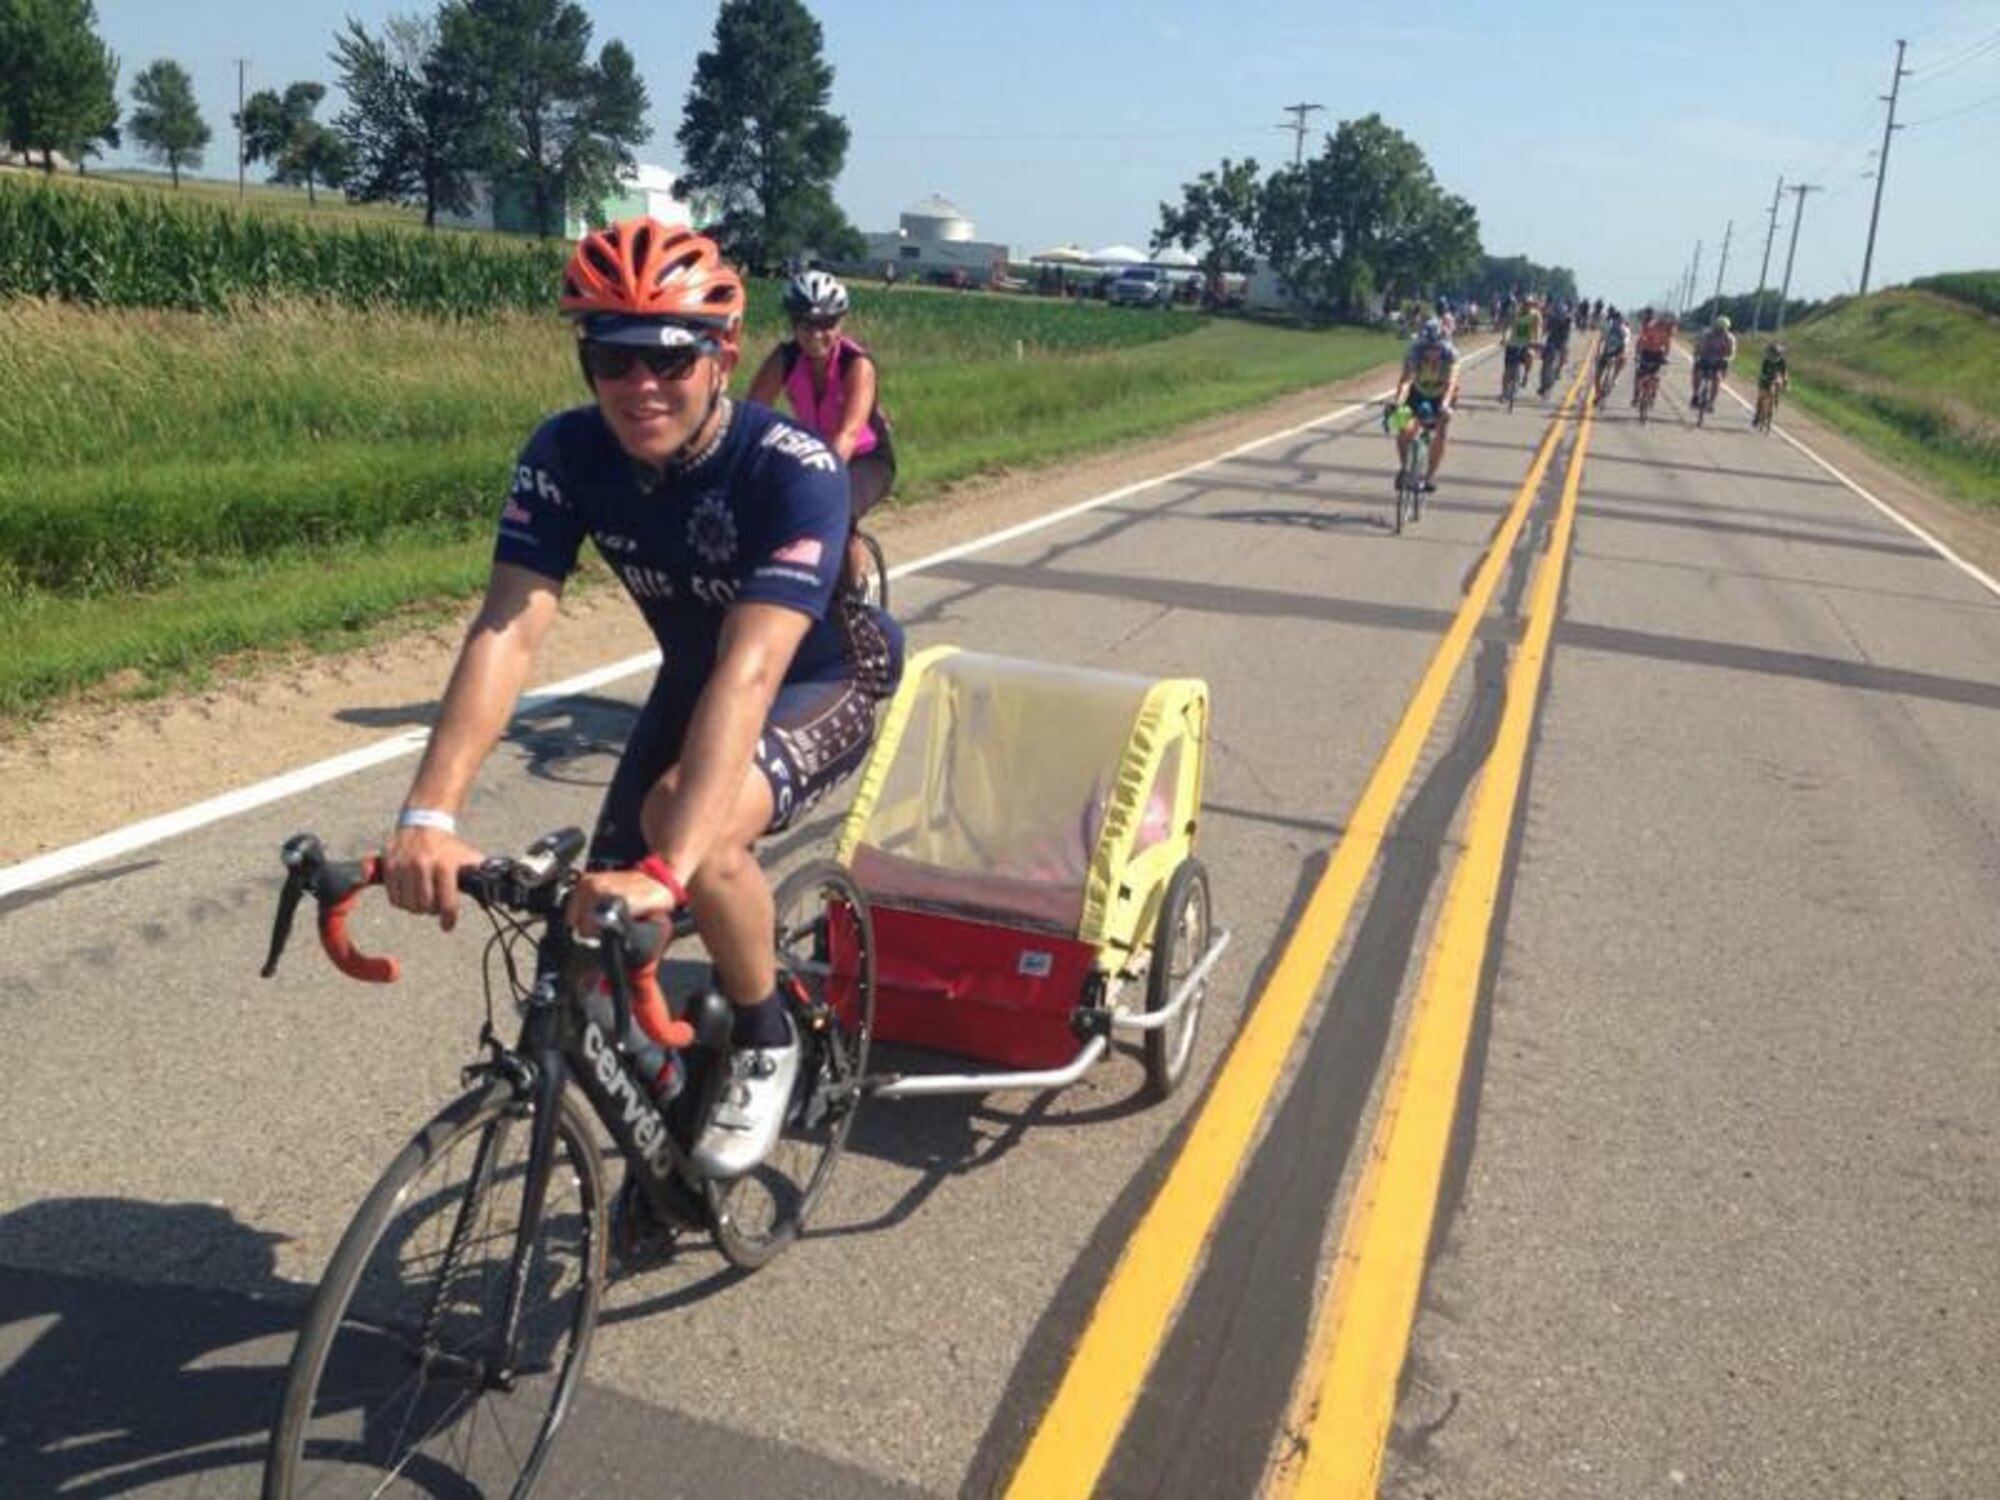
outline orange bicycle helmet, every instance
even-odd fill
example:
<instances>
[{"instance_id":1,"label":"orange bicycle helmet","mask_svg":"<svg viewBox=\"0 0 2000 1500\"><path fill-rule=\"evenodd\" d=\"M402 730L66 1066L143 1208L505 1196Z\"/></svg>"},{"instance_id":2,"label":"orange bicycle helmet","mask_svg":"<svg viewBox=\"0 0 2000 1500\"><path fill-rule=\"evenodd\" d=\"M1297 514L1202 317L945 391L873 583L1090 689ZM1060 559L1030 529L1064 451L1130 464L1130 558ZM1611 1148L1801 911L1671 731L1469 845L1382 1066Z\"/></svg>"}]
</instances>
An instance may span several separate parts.
<instances>
[{"instance_id":1,"label":"orange bicycle helmet","mask_svg":"<svg viewBox=\"0 0 2000 1500\"><path fill-rule=\"evenodd\" d=\"M647 323L691 325L715 333L727 346L736 344L746 300L741 278L722 258L713 240L686 227L639 215L587 233L579 239L565 268L559 305L564 314L584 320L587 336L598 336L591 323L624 324L633 319Z\"/></svg>"}]
</instances>

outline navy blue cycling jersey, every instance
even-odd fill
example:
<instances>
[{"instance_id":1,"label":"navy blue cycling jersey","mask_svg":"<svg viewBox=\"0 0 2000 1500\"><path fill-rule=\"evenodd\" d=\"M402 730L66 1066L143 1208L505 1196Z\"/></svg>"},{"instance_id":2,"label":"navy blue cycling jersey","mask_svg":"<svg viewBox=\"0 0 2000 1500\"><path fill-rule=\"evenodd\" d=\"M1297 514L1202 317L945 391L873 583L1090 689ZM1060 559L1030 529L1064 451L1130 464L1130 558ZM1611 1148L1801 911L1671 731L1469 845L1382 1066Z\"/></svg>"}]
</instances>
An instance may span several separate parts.
<instances>
[{"instance_id":1,"label":"navy blue cycling jersey","mask_svg":"<svg viewBox=\"0 0 2000 1500\"><path fill-rule=\"evenodd\" d=\"M659 475L633 463L592 404L546 418L522 450L500 522L494 558L561 581L573 570L586 535L638 605L663 650L662 678L698 685L714 662L726 610L738 601L775 603L804 613L814 621L798 648L785 680L795 682L856 678L872 689L878 676L892 687L900 660L900 631L885 613L830 608L849 530L848 478L836 456L818 439L762 405L734 403L726 432L712 452L690 468Z\"/></svg>"}]
</instances>

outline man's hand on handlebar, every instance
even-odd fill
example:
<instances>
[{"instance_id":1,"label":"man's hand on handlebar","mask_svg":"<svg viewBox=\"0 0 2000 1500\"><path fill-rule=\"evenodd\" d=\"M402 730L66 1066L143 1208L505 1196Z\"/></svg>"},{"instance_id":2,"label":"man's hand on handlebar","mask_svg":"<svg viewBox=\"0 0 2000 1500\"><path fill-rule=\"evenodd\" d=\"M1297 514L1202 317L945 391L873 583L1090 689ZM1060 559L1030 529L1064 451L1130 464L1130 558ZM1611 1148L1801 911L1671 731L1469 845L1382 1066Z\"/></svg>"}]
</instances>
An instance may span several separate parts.
<instances>
[{"instance_id":1,"label":"man's hand on handlebar","mask_svg":"<svg viewBox=\"0 0 2000 1500\"><path fill-rule=\"evenodd\" d=\"M666 919L678 903L670 889L636 868L594 871L584 874L570 894L565 918L573 930L585 936L594 935L598 930L595 913L601 903L614 897L624 901L629 917L634 920Z\"/></svg>"},{"instance_id":2,"label":"man's hand on handlebar","mask_svg":"<svg viewBox=\"0 0 2000 1500\"><path fill-rule=\"evenodd\" d=\"M382 881L394 907L422 915L437 915L442 929L452 931L458 918L460 898L457 882L459 870L481 864L482 856L478 849L454 833L427 827L396 828L385 847L382 862Z\"/></svg>"}]
</instances>

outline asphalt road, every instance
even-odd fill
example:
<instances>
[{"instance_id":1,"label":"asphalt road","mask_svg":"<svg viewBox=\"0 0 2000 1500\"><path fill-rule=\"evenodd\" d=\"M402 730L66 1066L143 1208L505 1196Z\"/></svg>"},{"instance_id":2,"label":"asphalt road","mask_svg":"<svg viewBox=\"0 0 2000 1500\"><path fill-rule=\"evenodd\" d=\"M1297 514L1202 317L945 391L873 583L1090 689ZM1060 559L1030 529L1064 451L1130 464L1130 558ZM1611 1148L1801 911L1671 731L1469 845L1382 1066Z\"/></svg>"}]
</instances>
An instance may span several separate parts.
<instances>
[{"instance_id":1,"label":"asphalt road","mask_svg":"<svg viewBox=\"0 0 2000 1500\"><path fill-rule=\"evenodd\" d=\"M1574 554L1513 843L1440 1223L1382 1481L1388 1495L1982 1495L2000 1472L2000 1152L2000 737L2000 600L1734 411L1697 434L1673 401L1643 430L1616 406L1592 437ZM896 583L911 639L1210 681L1215 709L1200 848L1235 944L1215 974L1191 1085L1166 1106L1142 1107L1131 1057L1050 1096L881 1102L864 1114L817 1233L760 1274L735 1278L709 1250L615 1284L550 1493L737 1495L995 1494L1030 1436L1088 1312L1324 863L1552 414L1495 410L1492 366L1474 368L1442 490L1413 531L1388 534L1390 450L1367 413L1332 421ZM477 942L371 910L357 929L407 963L394 989L354 987L297 944L278 982L258 980L284 836L302 827L355 851L378 834L408 780L403 761L9 898L0 909L0 1045L12 1074L0 1152L0 1491L235 1495L251 1488L300 1305L353 1207L406 1135L454 1092L481 1016ZM1472 786L1492 735L1526 583L1559 487L1551 476L1405 804L1172 1332L1097 1487L1099 1494L1250 1495L1283 1437L1287 1404ZM642 684L636 680L523 722L483 777L470 820L489 848L589 818ZM775 850L784 863L827 849L831 810Z\"/></svg>"}]
</instances>

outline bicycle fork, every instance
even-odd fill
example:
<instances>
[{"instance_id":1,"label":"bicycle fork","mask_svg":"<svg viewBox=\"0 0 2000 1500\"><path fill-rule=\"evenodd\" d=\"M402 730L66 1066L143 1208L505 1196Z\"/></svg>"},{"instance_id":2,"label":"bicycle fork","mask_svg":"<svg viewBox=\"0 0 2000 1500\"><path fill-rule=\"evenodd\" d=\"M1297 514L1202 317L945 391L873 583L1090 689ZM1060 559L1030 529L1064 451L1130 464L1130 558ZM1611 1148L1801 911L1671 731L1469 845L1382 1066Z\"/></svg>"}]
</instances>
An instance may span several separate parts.
<instances>
[{"instance_id":1,"label":"bicycle fork","mask_svg":"<svg viewBox=\"0 0 2000 1500\"><path fill-rule=\"evenodd\" d=\"M442 1265L419 1335L418 1360L428 1371L457 1373L484 1388L512 1391L523 1372L515 1362L532 1252L543 1221L558 1139L559 1108L566 1074L560 1049L527 1045L539 1030L545 1039L546 1021L538 1029L534 1017L547 1014L532 1007L521 1050L538 1062L525 1066L518 1054L504 1054L467 1072L504 1079L517 1110L525 1100L530 1119L529 1155L496 1346L485 1361L450 1354L439 1348L440 1329L465 1247L475 1237L497 1184L500 1161L517 1116L511 1109L483 1133L477 1147L473 1168L442 1258Z\"/></svg>"}]
</instances>

